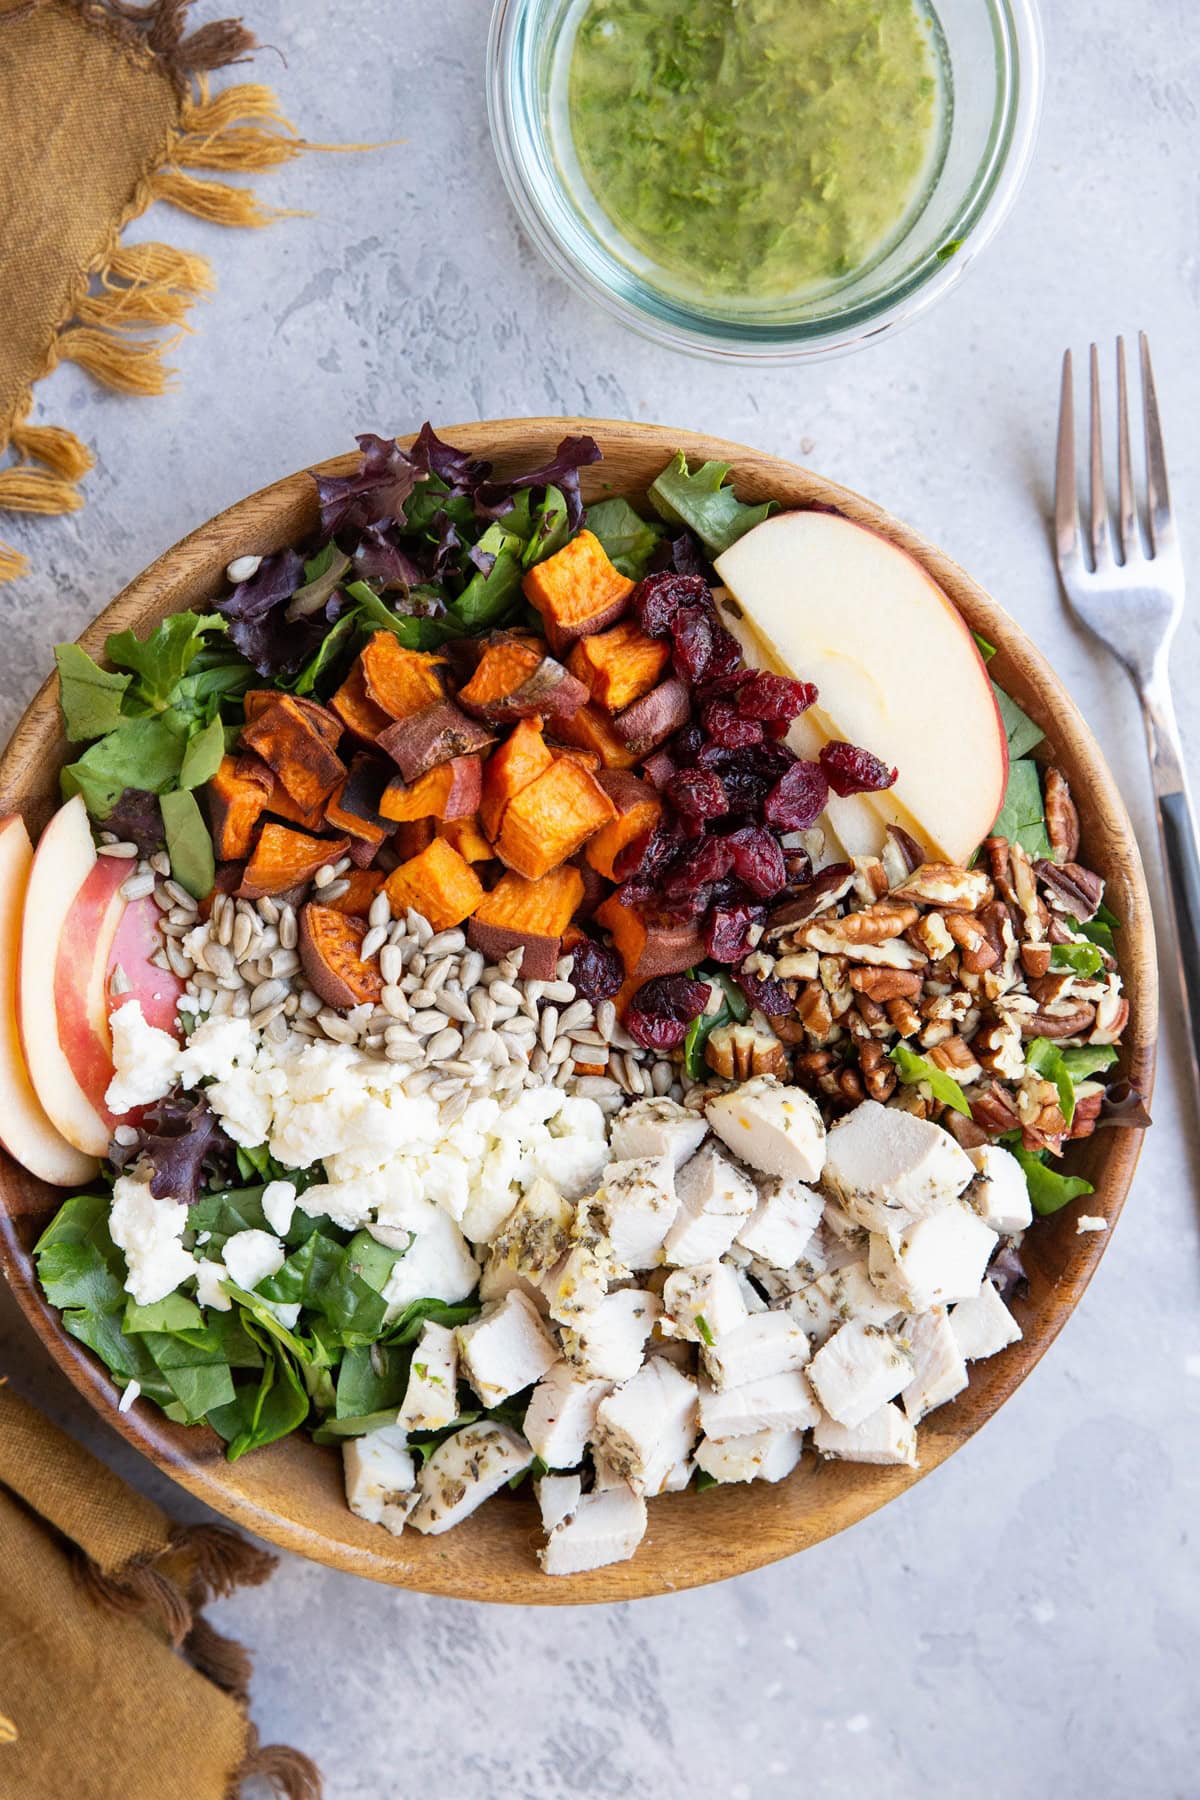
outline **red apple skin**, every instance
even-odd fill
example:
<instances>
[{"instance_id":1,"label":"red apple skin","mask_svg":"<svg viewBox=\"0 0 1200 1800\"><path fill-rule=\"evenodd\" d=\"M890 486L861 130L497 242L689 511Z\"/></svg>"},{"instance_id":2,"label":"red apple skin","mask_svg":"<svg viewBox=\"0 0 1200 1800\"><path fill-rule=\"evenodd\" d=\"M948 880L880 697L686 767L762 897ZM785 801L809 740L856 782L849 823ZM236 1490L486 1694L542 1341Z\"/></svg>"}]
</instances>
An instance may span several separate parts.
<instances>
[{"instance_id":1,"label":"red apple skin","mask_svg":"<svg viewBox=\"0 0 1200 1800\"><path fill-rule=\"evenodd\" d=\"M99 857L68 911L58 943L54 974L54 1010L59 1042L69 1058L78 1085L110 1133L116 1119L104 1105L104 1094L114 1074L106 979L111 949L126 904L119 890L128 874L128 864L119 859Z\"/></svg>"},{"instance_id":2,"label":"red apple skin","mask_svg":"<svg viewBox=\"0 0 1200 1800\"><path fill-rule=\"evenodd\" d=\"M129 997L141 1002L144 1017L150 1025L178 1037L177 1006L185 985L171 970L161 970L150 959L162 946L163 940L159 930L160 909L149 895L126 904L113 939L107 962L107 986L110 1014ZM125 994L112 994L112 977L118 967L130 985Z\"/></svg>"},{"instance_id":3,"label":"red apple skin","mask_svg":"<svg viewBox=\"0 0 1200 1800\"><path fill-rule=\"evenodd\" d=\"M31 1174L57 1187L86 1186L99 1171L96 1159L77 1150L56 1129L38 1099L29 1078L21 1049L16 1016L16 991L23 909L33 853L25 823L17 814L0 819L0 1145Z\"/></svg>"}]
</instances>

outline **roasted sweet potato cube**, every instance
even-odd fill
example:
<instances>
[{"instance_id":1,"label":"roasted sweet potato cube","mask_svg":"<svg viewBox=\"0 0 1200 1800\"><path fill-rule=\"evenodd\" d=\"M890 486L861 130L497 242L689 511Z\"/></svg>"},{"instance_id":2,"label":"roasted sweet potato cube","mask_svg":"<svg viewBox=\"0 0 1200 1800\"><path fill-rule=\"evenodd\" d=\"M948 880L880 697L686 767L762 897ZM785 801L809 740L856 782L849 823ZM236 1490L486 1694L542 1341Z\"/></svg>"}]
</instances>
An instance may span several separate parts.
<instances>
[{"instance_id":1,"label":"roasted sweet potato cube","mask_svg":"<svg viewBox=\"0 0 1200 1800\"><path fill-rule=\"evenodd\" d=\"M440 700L444 692L443 674L444 658L406 649L392 632L384 630L374 633L361 653L360 660L365 690L368 698L392 720L407 718Z\"/></svg>"},{"instance_id":2,"label":"roasted sweet potato cube","mask_svg":"<svg viewBox=\"0 0 1200 1800\"><path fill-rule=\"evenodd\" d=\"M364 753L354 757L347 775L326 804L325 817L330 826L349 835L379 845L391 832L391 823L379 810L390 776L389 766L380 759Z\"/></svg>"},{"instance_id":3,"label":"roasted sweet potato cube","mask_svg":"<svg viewBox=\"0 0 1200 1800\"><path fill-rule=\"evenodd\" d=\"M585 685L596 702L611 712L617 712L652 689L658 681L669 659L670 651L668 643L645 634L633 619L624 619L610 630L583 638L571 649L569 668Z\"/></svg>"},{"instance_id":4,"label":"roasted sweet potato cube","mask_svg":"<svg viewBox=\"0 0 1200 1800\"><path fill-rule=\"evenodd\" d=\"M491 860L495 854L491 844L480 828L478 813L468 817L443 821L437 825L437 835L450 844L466 861L473 863Z\"/></svg>"},{"instance_id":5,"label":"roasted sweet potato cube","mask_svg":"<svg viewBox=\"0 0 1200 1800\"><path fill-rule=\"evenodd\" d=\"M207 785L206 800L215 853L218 860L241 859L250 854L258 822L269 801L276 780L267 765L254 755L226 756Z\"/></svg>"},{"instance_id":6,"label":"roasted sweet potato cube","mask_svg":"<svg viewBox=\"0 0 1200 1800\"><path fill-rule=\"evenodd\" d=\"M469 680L458 691L457 700L467 711L483 713L484 709L516 692L538 668L543 659L544 650L528 638L504 633L497 633L484 642L482 653Z\"/></svg>"},{"instance_id":7,"label":"roasted sweet potato cube","mask_svg":"<svg viewBox=\"0 0 1200 1800\"><path fill-rule=\"evenodd\" d=\"M366 919L372 902L382 887L385 878L383 871L375 868L351 868L343 878L349 885L332 900L322 898L321 904L346 915Z\"/></svg>"},{"instance_id":8,"label":"roasted sweet potato cube","mask_svg":"<svg viewBox=\"0 0 1200 1800\"><path fill-rule=\"evenodd\" d=\"M287 696L302 710L332 749L337 750L344 723L330 709L306 696ZM244 720L248 724L252 723L284 696L279 689L251 689L243 697Z\"/></svg>"},{"instance_id":9,"label":"roasted sweet potato cube","mask_svg":"<svg viewBox=\"0 0 1200 1800\"><path fill-rule=\"evenodd\" d=\"M555 760L550 767L516 795L505 808L496 845L498 855L509 867L533 880L566 862L601 827L616 816L616 809L592 773L566 758Z\"/></svg>"},{"instance_id":10,"label":"roasted sweet potato cube","mask_svg":"<svg viewBox=\"0 0 1200 1800\"><path fill-rule=\"evenodd\" d=\"M316 902L309 902L300 911L298 949L305 975L311 987L327 1005L343 1010L379 999L383 985L377 962L367 962L362 957L361 948L367 927L362 919Z\"/></svg>"},{"instance_id":11,"label":"roasted sweet potato cube","mask_svg":"<svg viewBox=\"0 0 1200 1800\"><path fill-rule=\"evenodd\" d=\"M325 800L346 773L346 766L330 747L326 737L305 706L289 695L283 695L242 730L242 744L262 757L290 796L302 807L309 808Z\"/></svg>"},{"instance_id":12,"label":"roasted sweet potato cube","mask_svg":"<svg viewBox=\"0 0 1200 1800\"><path fill-rule=\"evenodd\" d=\"M378 744L397 764L405 781L411 783L433 768L454 758L478 754L486 750L496 741L497 731L472 718L450 701L440 701L406 718L395 721L379 736Z\"/></svg>"},{"instance_id":13,"label":"roasted sweet potato cube","mask_svg":"<svg viewBox=\"0 0 1200 1800\"><path fill-rule=\"evenodd\" d=\"M641 983L657 975L680 972L703 960L705 955L704 941L695 921L653 923L646 920L638 909L624 905L614 892L595 912L595 922L609 931L629 978Z\"/></svg>"},{"instance_id":14,"label":"roasted sweet potato cube","mask_svg":"<svg viewBox=\"0 0 1200 1800\"><path fill-rule=\"evenodd\" d=\"M242 898L255 899L284 892L307 882L327 863L333 863L347 851L348 839L318 839L285 826L269 822L262 828L252 856L246 867L239 893Z\"/></svg>"},{"instance_id":15,"label":"roasted sweet potato cube","mask_svg":"<svg viewBox=\"0 0 1200 1800\"><path fill-rule=\"evenodd\" d=\"M583 896L584 882L578 870L565 865L533 881L513 872L506 873L480 904L468 924L468 943L494 963L513 948L522 947L524 954L520 969L523 979L554 980L562 936Z\"/></svg>"},{"instance_id":16,"label":"roasted sweet potato cube","mask_svg":"<svg viewBox=\"0 0 1200 1800\"><path fill-rule=\"evenodd\" d=\"M397 822L428 817L443 820L452 820L474 816L480 803L482 787L482 762L480 756L462 756L437 766L410 784L397 777L389 783L380 800L380 811L384 819Z\"/></svg>"},{"instance_id":17,"label":"roasted sweet potato cube","mask_svg":"<svg viewBox=\"0 0 1200 1800\"><path fill-rule=\"evenodd\" d=\"M469 682L458 691L457 703L471 714L495 724L508 724L519 718L569 716L588 700L587 688L556 659L546 654L544 644L533 645L526 639L499 633L490 641Z\"/></svg>"},{"instance_id":18,"label":"roasted sweet potato cube","mask_svg":"<svg viewBox=\"0 0 1200 1800\"><path fill-rule=\"evenodd\" d=\"M277 778L272 775L272 792L265 811L274 817L287 821L312 835L320 835L329 829L326 822L324 801L310 807L302 807L294 801Z\"/></svg>"},{"instance_id":19,"label":"roasted sweet potato cube","mask_svg":"<svg viewBox=\"0 0 1200 1800\"><path fill-rule=\"evenodd\" d=\"M553 758L543 739L541 718L537 717L521 721L506 740L499 745L488 758L483 769L480 821L484 832L493 843L498 837L504 810L513 796L550 766Z\"/></svg>"},{"instance_id":20,"label":"roasted sweet potato cube","mask_svg":"<svg viewBox=\"0 0 1200 1800\"><path fill-rule=\"evenodd\" d=\"M585 855L594 870L611 881L615 881L614 862L620 851L636 838L651 831L662 814L662 801L652 786L627 771L602 771L597 778L616 808L617 816L600 830L587 844Z\"/></svg>"},{"instance_id":21,"label":"roasted sweet potato cube","mask_svg":"<svg viewBox=\"0 0 1200 1800\"><path fill-rule=\"evenodd\" d=\"M432 842L437 833L437 822L430 817L403 822L396 826L390 845L398 863L406 862L415 857Z\"/></svg>"},{"instance_id":22,"label":"roasted sweet potato cube","mask_svg":"<svg viewBox=\"0 0 1200 1800\"><path fill-rule=\"evenodd\" d=\"M605 768L624 770L634 768L639 758L619 737L609 716L594 703L589 703L568 718L557 719L554 723L554 734L557 739L596 753Z\"/></svg>"},{"instance_id":23,"label":"roasted sweet potato cube","mask_svg":"<svg viewBox=\"0 0 1200 1800\"><path fill-rule=\"evenodd\" d=\"M426 918L437 932L459 924L474 912L484 895L484 890L472 866L443 839L435 837L424 850L394 870L385 883L394 915L400 916L410 907Z\"/></svg>"},{"instance_id":24,"label":"roasted sweet potato cube","mask_svg":"<svg viewBox=\"0 0 1200 1800\"><path fill-rule=\"evenodd\" d=\"M523 592L541 617L551 648L560 655L578 638L600 631L615 623L625 609L635 584L614 567L596 536L584 528L560 551L530 569L523 579Z\"/></svg>"},{"instance_id":25,"label":"roasted sweet potato cube","mask_svg":"<svg viewBox=\"0 0 1200 1800\"><path fill-rule=\"evenodd\" d=\"M670 676L623 710L616 718L615 727L618 736L637 759L643 758L657 748L687 723L691 715L691 694L686 684L677 676Z\"/></svg>"},{"instance_id":26,"label":"roasted sweet potato cube","mask_svg":"<svg viewBox=\"0 0 1200 1800\"><path fill-rule=\"evenodd\" d=\"M595 774L599 774L604 767L597 751L574 746L553 745L552 752L556 758L565 758L574 762Z\"/></svg>"},{"instance_id":27,"label":"roasted sweet potato cube","mask_svg":"<svg viewBox=\"0 0 1200 1800\"><path fill-rule=\"evenodd\" d=\"M347 729L364 742L373 743L380 733L392 722L390 716L370 698L367 692L361 658L355 660L342 684L331 698L330 705Z\"/></svg>"}]
</instances>

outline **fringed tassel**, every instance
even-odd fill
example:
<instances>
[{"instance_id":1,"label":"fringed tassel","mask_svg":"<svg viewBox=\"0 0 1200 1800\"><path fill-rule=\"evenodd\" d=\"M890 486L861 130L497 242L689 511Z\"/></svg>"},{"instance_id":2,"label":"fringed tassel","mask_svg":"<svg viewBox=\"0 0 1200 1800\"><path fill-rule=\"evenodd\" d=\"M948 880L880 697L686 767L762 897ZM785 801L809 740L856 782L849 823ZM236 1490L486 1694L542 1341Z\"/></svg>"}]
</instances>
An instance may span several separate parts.
<instances>
[{"instance_id":1,"label":"fringed tassel","mask_svg":"<svg viewBox=\"0 0 1200 1800\"><path fill-rule=\"evenodd\" d=\"M164 365L163 356L178 345L180 334L161 340L128 339L89 325L71 326L60 334L57 344L58 358L73 361L103 383L121 392L136 395L159 395L173 388L174 370Z\"/></svg>"},{"instance_id":2,"label":"fringed tassel","mask_svg":"<svg viewBox=\"0 0 1200 1800\"><path fill-rule=\"evenodd\" d=\"M81 1554L76 1565L78 1577L83 1587L98 1604L117 1613L139 1615L161 1627L169 1643L177 1649L193 1629L194 1621L191 1605L178 1584L149 1561L135 1561L116 1573L106 1575L89 1559Z\"/></svg>"},{"instance_id":3,"label":"fringed tassel","mask_svg":"<svg viewBox=\"0 0 1200 1800\"><path fill-rule=\"evenodd\" d=\"M14 427L10 434L10 445L21 457L38 461L68 482L75 482L92 469L95 458L88 448L72 431L54 426L21 424Z\"/></svg>"},{"instance_id":4,"label":"fringed tassel","mask_svg":"<svg viewBox=\"0 0 1200 1800\"><path fill-rule=\"evenodd\" d=\"M291 209L278 209L262 205L253 191L217 181L199 179L174 168L164 168L153 173L144 184L149 200L164 200L195 216L214 223L231 226L263 227L285 217L309 216Z\"/></svg>"},{"instance_id":5,"label":"fringed tassel","mask_svg":"<svg viewBox=\"0 0 1200 1800\"><path fill-rule=\"evenodd\" d=\"M243 1784L257 1781L266 1784L282 1800L322 1800L323 1786L320 1771L312 1760L301 1752L284 1745L259 1746L256 1732L251 1728L247 1753L231 1781L228 1800L236 1800L243 1794Z\"/></svg>"},{"instance_id":6,"label":"fringed tassel","mask_svg":"<svg viewBox=\"0 0 1200 1800\"><path fill-rule=\"evenodd\" d=\"M250 1656L240 1644L218 1632L201 1616L197 1616L183 1646L184 1653L197 1671L241 1704L248 1703L252 1665Z\"/></svg>"},{"instance_id":7,"label":"fringed tassel","mask_svg":"<svg viewBox=\"0 0 1200 1800\"><path fill-rule=\"evenodd\" d=\"M2 541L0 541L0 582L17 579L28 573L29 561L27 557Z\"/></svg>"},{"instance_id":8,"label":"fringed tassel","mask_svg":"<svg viewBox=\"0 0 1200 1800\"><path fill-rule=\"evenodd\" d=\"M171 1534L171 1550L189 1556L192 1566L190 1590L193 1603L198 1605L209 1598L225 1598L240 1586L259 1586L267 1580L277 1565L278 1559L274 1554L256 1546L228 1527L207 1524L178 1527Z\"/></svg>"},{"instance_id":9,"label":"fringed tassel","mask_svg":"<svg viewBox=\"0 0 1200 1800\"><path fill-rule=\"evenodd\" d=\"M169 288L197 297L211 293L215 285L211 265L206 257L181 250L169 244L151 241L129 246L117 245L98 271L101 282L108 287L119 281L135 284L152 284Z\"/></svg>"},{"instance_id":10,"label":"fringed tassel","mask_svg":"<svg viewBox=\"0 0 1200 1800\"><path fill-rule=\"evenodd\" d=\"M0 470L0 509L46 515L56 515L78 510L83 504L83 499L74 483L50 472L20 464Z\"/></svg>"},{"instance_id":11,"label":"fringed tassel","mask_svg":"<svg viewBox=\"0 0 1200 1800\"><path fill-rule=\"evenodd\" d=\"M300 139L295 126L280 112L278 98L267 85L246 83L229 86L212 98L206 79L199 80L197 98L184 100L180 114L180 130L173 140L172 160L185 167L251 171L273 168L297 158L309 147Z\"/></svg>"}]
</instances>

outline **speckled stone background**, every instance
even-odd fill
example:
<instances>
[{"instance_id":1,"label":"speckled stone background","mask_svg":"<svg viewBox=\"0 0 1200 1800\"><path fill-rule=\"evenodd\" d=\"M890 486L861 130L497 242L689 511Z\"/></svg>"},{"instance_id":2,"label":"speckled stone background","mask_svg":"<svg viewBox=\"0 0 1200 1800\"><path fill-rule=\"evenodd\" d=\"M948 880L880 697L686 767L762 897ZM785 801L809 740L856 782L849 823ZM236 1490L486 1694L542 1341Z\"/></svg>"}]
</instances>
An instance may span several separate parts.
<instances>
[{"instance_id":1,"label":"speckled stone background","mask_svg":"<svg viewBox=\"0 0 1200 1800\"><path fill-rule=\"evenodd\" d=\"M180 392L159 401L123 401L66 367L41 389L42 416L74 425L99 453L85 511L15 532L36 572L1 593L0 727L10 728L48 669L52 642L70 635L162 549L235 498L287 471L347 447L355 431L527 413L593 413L707 428L809 464L876 497L972 569L1043 646L1080 701L1124 788L1160 892L1138 714L1123 677L1061 612L1046 533L1060 351L1148 328L1156 355L1174 487L1197 592L1175 654L1176 690L1193 767L1200 752L1200 357L1200 55L1188 0L1057 0L1047 11L1049 77L1043 128L1030 180L1000 237L944 305L907 333L848 360L788 371L729 370L659 352L610 322L550 275L518 231L490 153L483 98L484 0L254 0L245 12L281 54L257 65L313 139L405 139L375 156L311 159L269 182L272 197L316 213L261 233L209 230L162 207L136 230L211 252L221 288L179 353ZM927 1483L849 1533L790 1562L704 1591L607 1610L523 1612L409 1597L286 1556L271 1586L221 1605L219 1622L256 1651L255 1716L265 1738L299 1743L324 1764L329 1800L757 1800L786 1792L880 1800L1180 1797L1200 1792L1196 1673L1200 1658L1196 1525L1200 1497L1200 1288L1195 1127L1181 1079L1183 1044L1168 986L1155 1128L1121 1227L1081 1308L1045 1362L982 1435ZM193 1517L199 1510L89 1417L0 1292L0 1369L163 1503Z\"/></svg>"}]
</instances>

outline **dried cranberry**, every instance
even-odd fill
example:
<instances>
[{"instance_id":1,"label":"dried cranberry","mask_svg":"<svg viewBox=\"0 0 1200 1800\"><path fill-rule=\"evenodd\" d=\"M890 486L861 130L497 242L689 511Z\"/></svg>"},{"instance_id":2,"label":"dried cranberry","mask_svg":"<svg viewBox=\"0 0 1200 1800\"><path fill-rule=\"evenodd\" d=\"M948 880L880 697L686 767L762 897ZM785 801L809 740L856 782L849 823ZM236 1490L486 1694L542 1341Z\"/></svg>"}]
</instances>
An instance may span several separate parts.
<instances>
[{"instance_id":1,"label":"dried cranberry","mask_svg":"<svg viewBox=\"0 0 1200 1800\"><path fill-rule=\"evenodd\" d=\"M708 670L712 652L713 640L717 627L711 614L706 608L694 606L680 606L671 622L670 630L673 646L673 664L676 673L693 686L703 681Z\"/></svg>"},{"instance_id":2,"label":"dried cranberry","mask_svg":"<svg viewBox=\"0 0 1200 1800\"><path fill-rule=\"evenodd\" d=\"M736 700L719 699L708 702L702 709L701 722L710 739L724 749L741 749L761 744L764 736L762 723L755 719L742 717Z\"/></svg>"},{"instance_id":3,"label":"dried cranberry","mask_svg":"<svg viewBox=\"0 0 1200 1800\"><path fill-rule=\"evenodd\" d=\"M742 660L741 646L735 636L723 626L718 623L715 628L708 668L710 678L719 678L738 670Z\"/></svg>"},{"instance_id":4,"label":"dried cranberry","mask_svg":"<svg viewBox=\"0 0 1200 1800\"><path fill-rule=\"evenodd\" d=\"M634 878L645 884L652 884L674 855L679 846L679 837L670 829L659 824L650 832L641 835L622 848L614 859L614 877L619 882Z\"/></svg>"},{"instance_id":5,"label":"dried cranberry","mask_svg":"<svg viewBox=\"0 0 1200 1800\"><path fill-rule=\"evenodd\" d=\"M765 978L740 970L736 974L737 981L750 1004L769 1017L780 1017L791 1013L794 1009L793 997L781 981Z\"/></svg>"},{"instance_id":6,"label":"dried cranberry","mask_svg":"<svg viewBox=\"0 0 1200 1800\"><path fill-rule=\"evenodd\" d=\"M713 818L729 811L729 802L720 778L716 773L710 770L693 768L681 770L669 780L666 790L667 796L678 812L688 818L703 819Z\"/></svg>"},{"instance_id":7,"label":"dried cranberry","mask_svg":"<svg viewBox=\"0 0 1200 1800\"><path fill-rule=\"evenodd\" d=\"M724 840L732 853L732 871L757 895L767 899L776 894L786 885L787 875L783 853L777 840L762 827L750 826L736 831Z\"/></svg>"},{"instance_id":8,"label":"dried cranberry","mask_svg":"<svg viewBox=\"0 0 1200 1800\"><path fill-rule=\"evenodd\" d=\"M623 1022L630 1035L641 1046L658 1051L668 1051L681 1045L691 1022L703 1012L708 1002L710 991L708 984L678 974L655 977L637 989L631 1000Z\"/></svg>"},{"instance_id":9,"label":"dried cranberry","mask_svg":"<svg viewBox=\"0 0 1200 1800\"><path fill-rule=\"evenodd\" d=\"M688 765L697 759L705 744L704 734L698 724L694 723L682 727L669 742L670 753L680 765Z\"/></svg>"},{"instance_id":10,"label":"dried cranberry","mask_svg":"<svg viewBox=\"0 0 1200 1800\"><path fill-rule=\"evenodd\" d=\"M766 671L758 671L738 692L737 701L739 710L745 716L766 721L791 721L813 704L817 697L817 689L814 684L796 680Z\"/></svg>"},{"instance_id":11,"label":"dried cranberry","mask_svg":"<svg viewBox=\"0 0 1200 1800\"><path fill-rule=\"evenodd\" d=\"M813 825L825 808L828 798L828 781L820 762L799 761L790 767L768 793L763 804L763 815L768 824L781 831L803 830Z\"/></svg>"},{"instance_id":12,"label":"dried cranberry","mask_svg":"<svg viewBox=\"0 0 1200 1800\"><path fill-rule=\"evenodd\" d=\"M619 991L623 980L623 965L616 950L587 938L574 946L571 981L578 996L595 1003L612 996Z\"/></svg>"},{"instance_id":13,"label":"dried cranberry","mask_svg":"<svg viewBox=\"0 0 1200 1800\"><path fill-rule=\"evenodd\" d=\"M706 921L704 935L707 954L717 962L733 963L741 960L751 949L750 933L751 927L762 922L765 916L765 909L760 906L745 903L730 907L715 907Z\"/></svg>"},{"instance_id":14,"label":"dried cranberry","mask_svg":"<svg viewBox=\"0 0 1200 1800\"><path fill-rule=\"evenodd\" d=\"M727 838L705 836L681 853L677 860L662 878L661 891L664 897L672 902L686 898L689 892L697 887L719 881L728 875L733 865L734 853Z\"/></svg>"},{"instance_id":15,"label":"dried cranberry","mask_svg":"<svg viewBox=\"0 0 1200 1800\"><path fill-rule=\"evenodd\" d=\"M888 769L885 763L871 752L844 741L832 741L821 747L819 757L830 786L838 796L845 797L863 792L884 790L892 786L899 776L896 768Z\"/></svg>"},{"instance_id":16,"label":"dried cranberry","mask_svg":"<svg viewBox=\"0 0 1200 1800\"><path fill-rule=\"evenodd\" d=\"M712 700L732 697L744 686L753 679L753 671L740 666L735 666L719 673L715 672L704 683L697 698L702 706Z\"/></svg>"},{"instance_id":17,"label":"dried cranberry","mask_svg":"<svg viewBox=\"0 0 1200 1800\"><path fill-rule=\"evenodd\" d=\"M633 593L632 609L642 630L655 638L669 635L675 615L682 606L711 606L711 595L707 584L700 575L681 575L667 571L646 576Z\"/></svg>"}]
</instances>

